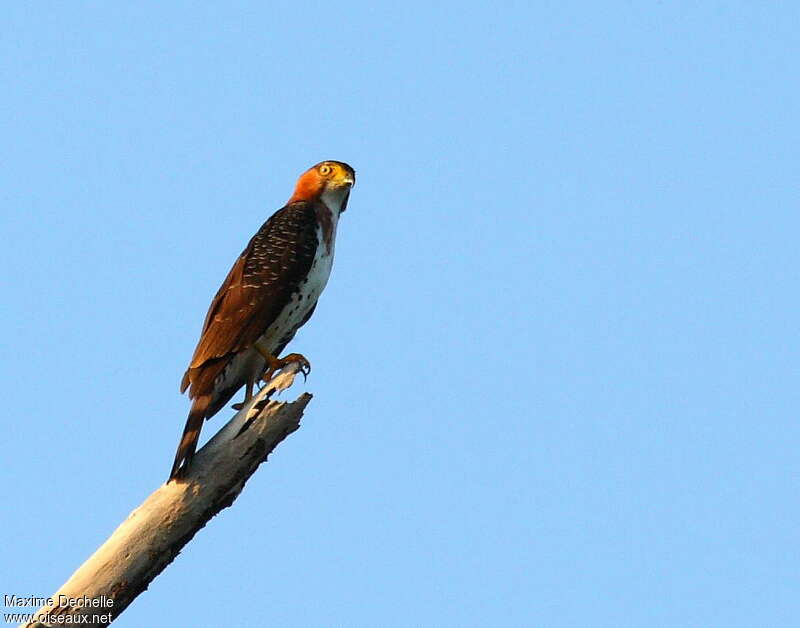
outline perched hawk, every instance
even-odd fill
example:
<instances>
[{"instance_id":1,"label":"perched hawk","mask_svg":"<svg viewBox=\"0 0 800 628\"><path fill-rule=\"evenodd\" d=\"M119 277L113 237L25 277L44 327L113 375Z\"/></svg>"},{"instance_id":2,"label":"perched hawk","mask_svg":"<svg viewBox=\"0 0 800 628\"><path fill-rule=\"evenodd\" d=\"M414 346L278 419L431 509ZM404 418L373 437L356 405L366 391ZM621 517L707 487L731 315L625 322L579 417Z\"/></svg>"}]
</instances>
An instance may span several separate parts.
<instances>
[{"instance_id":1,"label":"perched hawk","mask_svg":"<svg viewBox=\"0 0 800 628\"><path fill-rule=\"evenodd\" d=\"M196 349L181 384L181 393L188 389L192 404L169 479L181 478L188 468L196 449L203 421L217 413L242 386L246 387L245 402L251 398L254 384L262 378L268 379L289 361L300 361L307 370L311 366L303 356L292 354L283 359L277 357L302 325L308 321L327 282L331 271L338 218L346 208L350 191L355 181L354 169L343 162L325 161L314 166L301 175L287 204L264 223L236 261L210 305Z\"/></svg>"}]
</instances>

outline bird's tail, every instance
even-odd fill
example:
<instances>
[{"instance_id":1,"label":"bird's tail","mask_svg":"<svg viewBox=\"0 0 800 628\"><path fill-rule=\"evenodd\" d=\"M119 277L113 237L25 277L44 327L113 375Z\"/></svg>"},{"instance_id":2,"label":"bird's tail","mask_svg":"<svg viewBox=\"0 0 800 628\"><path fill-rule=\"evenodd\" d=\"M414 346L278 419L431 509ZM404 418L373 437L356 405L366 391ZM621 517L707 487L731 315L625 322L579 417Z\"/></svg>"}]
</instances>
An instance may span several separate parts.
<instances>
[{"instance_id":1,"label":"bird's tail","mask_svg":"<svg viewBox=\"0 0 800 628\"><path fill-rule=\"evenodd\" d=\"M177 450L175 459L168 482L174 479L180 479L184 477L194 456L205 416L212 397L204 395L194 399L185 425L182 437Z\"/></svg>"}]
</instances>

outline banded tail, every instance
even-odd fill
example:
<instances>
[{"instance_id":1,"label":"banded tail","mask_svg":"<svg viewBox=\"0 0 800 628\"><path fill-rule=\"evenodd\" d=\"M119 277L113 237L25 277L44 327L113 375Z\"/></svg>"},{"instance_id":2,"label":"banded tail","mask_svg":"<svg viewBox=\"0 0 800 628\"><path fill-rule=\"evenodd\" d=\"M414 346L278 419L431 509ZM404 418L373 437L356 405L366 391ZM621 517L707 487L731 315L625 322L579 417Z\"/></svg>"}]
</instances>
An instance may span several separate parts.
<instances>
[{"instance_id":1,"label":"banded tail","mask_svg":"<svg viewBox=\"0 0 800 628\"><path fill-rule=\"evenodd\" d=\"M182 479L185 475L194 456L202 427L211 399L211 395L204 395L194 399L186 422L181 440L177 449L175 460L168 481Z\"/></svg>"}]
</instances>

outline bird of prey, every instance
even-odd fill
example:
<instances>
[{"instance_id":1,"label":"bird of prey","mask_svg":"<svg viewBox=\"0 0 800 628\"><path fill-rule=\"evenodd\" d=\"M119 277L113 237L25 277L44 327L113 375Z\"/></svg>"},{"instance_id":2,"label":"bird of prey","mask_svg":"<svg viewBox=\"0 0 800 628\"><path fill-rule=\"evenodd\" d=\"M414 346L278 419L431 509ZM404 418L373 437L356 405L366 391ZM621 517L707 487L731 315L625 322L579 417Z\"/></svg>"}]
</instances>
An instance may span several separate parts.
<instances>
[{"instance_id":1,"label":"bird of prey","mask_svg":"<svg viewBox=\"0 0 800 628\"><path fill-rule=\"evenodd\" d=\"M277 358L300 327L310 319L331 272L338 218L346 209L351 188L355 182L355 171L347 163L324 160L302 174L289 201L262 225L238 258L210 304L196 349L181 384L181 392L189 391L191 407L170 475L170 480L184 476L195 453L203 421L217 413L241 387L245 386L245 403L252 397L254 385L262 378L268 380L276 371L292 361L300 361L306 373L310 368L308 361L300 354L291 354L282 359Z\"/></svg>"}]
</instances>

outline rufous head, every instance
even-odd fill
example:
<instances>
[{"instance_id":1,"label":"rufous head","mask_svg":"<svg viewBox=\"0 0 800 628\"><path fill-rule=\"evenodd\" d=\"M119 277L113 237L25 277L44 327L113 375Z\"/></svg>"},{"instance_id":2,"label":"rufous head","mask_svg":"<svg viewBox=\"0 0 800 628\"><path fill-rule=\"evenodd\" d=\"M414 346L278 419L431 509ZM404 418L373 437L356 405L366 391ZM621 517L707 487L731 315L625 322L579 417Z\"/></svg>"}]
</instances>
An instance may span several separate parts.
<instances>
[{"instance_id":1,"label":"rufous head","mask_svg":"<svg viewBox=\"0 0 800 628\"><path fill-rule=\"evenodd\" d=\"M329 160L318 163L299 176L293 195L288 202L320 200L326 197L341 199L340 203L341 207L340 211L344 211L351 187L355 184L355 170L350 166L343 162Z\"/></svg>"}]
</instances>

